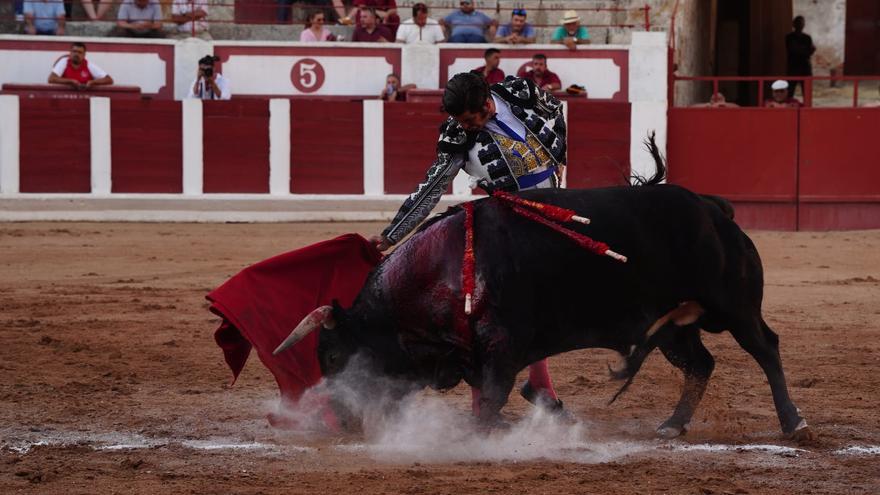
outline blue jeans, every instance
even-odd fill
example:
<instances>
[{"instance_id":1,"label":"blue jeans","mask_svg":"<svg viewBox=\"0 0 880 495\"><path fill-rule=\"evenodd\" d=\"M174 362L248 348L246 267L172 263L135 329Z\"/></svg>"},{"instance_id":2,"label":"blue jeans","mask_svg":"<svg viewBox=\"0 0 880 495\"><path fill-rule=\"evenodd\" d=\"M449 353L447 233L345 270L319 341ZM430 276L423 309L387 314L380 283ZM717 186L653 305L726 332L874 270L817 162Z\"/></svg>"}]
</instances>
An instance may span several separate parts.
<instances>
[{"instance_id":1,"label":"blue jeans","mask_svg":"<svg viewBox=\"0 0 880 495\"><path fill-rule=\"evenodd\" d=\"M483 35L479 35L471 33L461 33L452 35L447 42L454 43L486 43L487 41Z\"/></svg>"}]
</instances>

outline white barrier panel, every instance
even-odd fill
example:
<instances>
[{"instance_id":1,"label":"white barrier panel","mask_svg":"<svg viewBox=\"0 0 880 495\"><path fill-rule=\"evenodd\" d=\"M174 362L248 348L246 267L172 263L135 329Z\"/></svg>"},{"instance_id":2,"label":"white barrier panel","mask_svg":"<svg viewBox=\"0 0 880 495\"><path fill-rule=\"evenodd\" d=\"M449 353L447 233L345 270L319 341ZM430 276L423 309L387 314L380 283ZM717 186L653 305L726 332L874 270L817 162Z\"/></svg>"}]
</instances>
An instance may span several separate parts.
<instances>
[{"instance_id":1,"label":"white barrier panel","mask_svg":"<svg viewBox=\"0 0 880 495\"><path fill-rule=\"evenodd\" d=\"M385 85L386 75L393 72L399 74L401 70L401 45L375 44L356 46L345 43L285 43L263 44L226 42L214 44L214 54L220 58L223 74L233 82L233 94L241 96L298 96L369 96L378 95Z\"/></svg>"},{"instance_id":2,"label":"white barrier panel","mask_svg":"<svg viewBox=\"0 0 880 495\"><path fill-rule=\"evenodd\" d=\"M270 104L270 119L269 123L270 129L269 135L270 143L269 157L270 165L270 195L286 195L290 193L290 181L291 177L290 170L291 162L290 158L291 154L290 129L291 109L290 100L284 99L271 99Z\"/></svg>"},{"instance_id":3,"label":"white barrier panel","mask_svg":"<svg viewBox=\"0 0 880 495\"><path fill-rule=\"evenodd\" d=\"M40 36L0 35L0 67L6 68L0 72L0 85L7 83L22 84L46 84L51 71L57 61L68 54L72 42L81 42L87 46L86 59L104 69L114 80L117 85L140 87L143 94L152 95L159 98L169 99L174 97L175 74L174 60L175 40L150 40Z\"/></svg>"},{"instance_id":4,"label":"white barrier panel","mask_svg":"<svg viewBox=\"0 0 880 495\"><path fill-rule=\"evenodd\" d=\"M111 138L110 101L108 97L90 98L90 133L91 155L91 189L93 194L103 195L110 194L111 190Z\"/></svg>"},{"instance_id":5,"label":"white barrier panel","mask_svg":"<svg viewBox=\"0 0 880 495\"><path fill-rule=\"evenodd\" d=\"M19 100L18 96L6 95L0 95L0 194L14 194L19 192L19 179L20 133Z\"/></svg>"}]
</instances>

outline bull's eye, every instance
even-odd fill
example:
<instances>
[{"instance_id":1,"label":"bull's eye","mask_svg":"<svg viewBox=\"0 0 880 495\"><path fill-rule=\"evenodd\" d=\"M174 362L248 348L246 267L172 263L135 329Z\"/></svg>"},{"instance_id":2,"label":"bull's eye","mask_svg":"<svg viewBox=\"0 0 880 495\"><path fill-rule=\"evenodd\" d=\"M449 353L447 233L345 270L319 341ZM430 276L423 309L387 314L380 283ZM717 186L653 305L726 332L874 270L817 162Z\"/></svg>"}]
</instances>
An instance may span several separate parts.
<instances>
[{"instance_id":1,"label":"bull's eye","mask_svg":"<svg viewBox=\"0 0 880 495\"><path fill-rule=\"evenodd\" d=\"M338 357L337 353L329 353L327 357L328 364L335 364L338 358Z\"/></svg>"}]
</instances>

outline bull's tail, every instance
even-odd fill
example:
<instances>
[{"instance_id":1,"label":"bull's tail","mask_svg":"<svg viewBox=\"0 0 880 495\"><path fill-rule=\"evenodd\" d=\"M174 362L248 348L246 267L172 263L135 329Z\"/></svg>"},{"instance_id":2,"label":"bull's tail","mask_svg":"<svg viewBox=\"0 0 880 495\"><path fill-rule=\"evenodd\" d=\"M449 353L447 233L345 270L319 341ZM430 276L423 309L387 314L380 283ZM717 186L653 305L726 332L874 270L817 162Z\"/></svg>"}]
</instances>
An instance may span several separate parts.
<instances>
[{"instance_id":1,"label":"bull's tail","mask_svg":"<svg viewBox=\"0 0 880 495\"><path fill-rule=\"evenodd\" d=\"M656 348L657 344L653 339L648 339L648 341L639 346L635 346L627 356L624 356L625 365L622 369L616 370L609 368L612 379L619 380L626 379L620 388L609 401L608 405L612 404L629 388L647 356Z\"/></svg>"},{"instance_id":2,"label":"bull's tail","mask_svg":"<svg viewBox=\"0 0 880 495\"><path fill-rule=\"evenodd\" d=\"M623 366L619 369L613 369L609 366L610 375L613 380L626 380L609 401L608 406L613 403L628 389L647 357L658 347L671 337L672 331L676 327L671 324L665 324L652 334L648 335L640 344L632 346L628 355L622 356L623 360Z\"/></svg>"},{"instance_id":3,"label":"bull's tail","mask_svg":"<svg viewBox=\"0 0 880 495\"><path fill-rule=\"evenodd\" d=\"M639 186L654 185L660 184L666 179L667 171L666 164L655 141L655 133L653 130L644 143L647 150L653 158L655 163L655 173L649 179L637 174L631 174L631 184Z\"/></svg>"}]
</instances>

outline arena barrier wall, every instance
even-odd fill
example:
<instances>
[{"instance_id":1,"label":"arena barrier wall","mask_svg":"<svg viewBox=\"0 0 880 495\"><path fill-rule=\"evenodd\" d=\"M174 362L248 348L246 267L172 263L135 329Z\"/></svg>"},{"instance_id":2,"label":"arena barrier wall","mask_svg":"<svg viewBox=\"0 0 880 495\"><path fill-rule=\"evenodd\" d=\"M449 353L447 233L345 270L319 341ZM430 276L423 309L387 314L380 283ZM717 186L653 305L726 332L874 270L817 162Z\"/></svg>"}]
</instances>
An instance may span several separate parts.
<instances>
[{"instance_id":1,"label":"arena barrier wall","mask_svg":"<svg viewBox=\"0 0 880 495\"><path fill-rule=\"evenodd\" d=\"M880 121L880 108L815 108L793 109L756 108L672 108L669 113L670 140L668 146L670 182L680 184L697 192L724 196L734 202L737 222L747 228L788 230L880 229L880 160L871 145Z\"/></svg>"},{"instance_id":2,"label":"arena barrier wall","mask_svg":"<svg viewBox=\"0 0 880 495\"><path fill-rule=\"evenodd\" d=\"M363 195L380 196L411 193L433 161L438 129L445 117L434 104L379 101L336 101L285 99L248 99L225 101L141 101L92 98L88 100L30 99L0 95L0 107L19 118L1 133L8 138L18 131L20 155L2 159L0 187L5 195L82 193L103 196L125 193L201 195L222 194L248 194L257 196L326 195ZM629 174L629 134L631 109L629 103L566 102L571 138L567 178L572 187L591 187L623 183ZM471 194L465 174L454 182L451 192L457 195Z\"/></svg>"},{"instance_id":3,"label":"arena barrier wall","mask_svg":"<svg viewBox=\"0 0 880 495\"><path fill-rule=\"evenodd\" d=\"M107 70L118 84L140 88L143 97L155 101L154 105L129 106L173 113L174 106L164 106L157 101L184 100L195 77L198 60L206 54L220 56L219 70L232 81L234 100L275 98L336 100L343 102L376 97L385 85L385 76L392 71L401 74L402 81L429 90L442 88L448 75L483 65L482 54L489 45L473 44L413 45L393 44L205 41L195 38L180 40L131 40L127 39L0 35L0 66L14 69L0 71L0 84L44 85L54 62L66 53L72 40L87 43L87 57ZM656 131L660 148L666 150L667 70L666 34L661 32L633 32L631 45L589 45L573 51L558 45L532 45L527 49L502 47L502 69L513 75L536 53L547 53L550 68L559 74L564 86L577 83L587 89L586 103L606 102L629 103L629 164L637 173L650 174L654 165L640 144L650 131ZM219 192L215 172L220 174L227 155L201 157L209 164L200 192ZM311 125L319 125L319 115L303 116L293 113L291 146L305 146L298 133ZM361 167L350 160L359 154L337 140L333 152L342 167ZM213 115L211 108L203 113L208 139L223 133L222 117ZM332 125L340 125L353 141L358 135L350 128L357 115L345 117L331 113ZM360 194L383 193L378 182L365 189L340 182L337 190ZM305 175L297 176L298 192L315 191L305 168L299 168ZM148 184L130 184L120 176L121 184L108 192L136 192ZM126 150L118 152L132 155L123 158L108 141L113 157L129 163L147 155ZM385 143L367 139L364 144L371 156L380 153ZM167 192L180 193L169 185L175 179L165 173L156 176ZM239 183L236 190L260 193L262 186L252 183ZM401 190L400 178L392 174L388 178L392 191ZM112 110L114 120L130 118L119 108ZM333 178L327 170L320 170L317 182ZM257 109L241 104L242 119ZM265 142L265 135L248 135L254 143ZM257 152L257 159L273 153L271 149ZM382 136L385 128L363 130ZM188 147L183 145L181 160L186 161ZM82 191L81 182L68 188ZM11 115L1 115L0 120L11 121ZM208 146L206 153L214 153L214 146ZM347 181L340 173L335 180ZM60 93L51 97L70 98ZM253 151L236 150L244 155Z\"/></svg>"}]
</instances>

